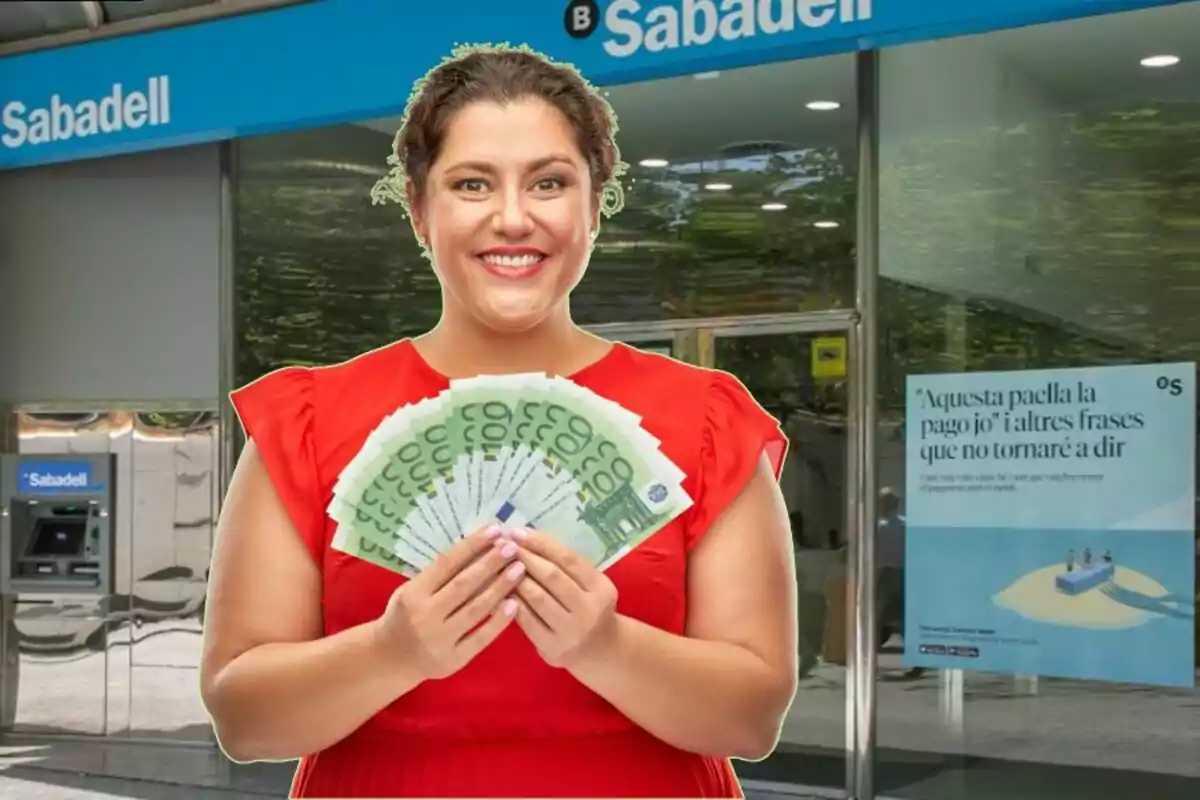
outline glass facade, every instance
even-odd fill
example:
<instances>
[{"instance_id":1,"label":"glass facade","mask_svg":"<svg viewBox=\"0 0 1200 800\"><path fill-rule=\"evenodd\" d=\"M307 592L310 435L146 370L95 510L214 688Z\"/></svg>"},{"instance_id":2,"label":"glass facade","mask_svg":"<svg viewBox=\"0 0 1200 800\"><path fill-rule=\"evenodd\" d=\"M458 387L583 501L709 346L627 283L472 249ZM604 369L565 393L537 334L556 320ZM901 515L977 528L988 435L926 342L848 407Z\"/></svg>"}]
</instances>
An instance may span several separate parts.
<instances>
[{"instance_id":1,"label":"glass facade","mask_svg":"<svg viewBox=\"0 0 1200 800\"><path fill-rule=\"evenodd\" d=\"M783 476L798 565L801 683L777 752L764 762L738 765L749 787L794 784L840 791L855 772L855 720L876 720L869 772L879 796L922 799L1194 797L1200 792L1200 723L1195 690L956 670L912 669L903 662L905 584L937 577L913 573L878 541L866 550L874 569L857 576L855 451L856 273L859 197L868 190L878 201L876 302L864 311L876 325L874 452L867 484L905 500L905 383L908 375L1187 361L1200 357L1200 331L1191 312L1200 277L1200 2L881 50L875 110L856 107L861 87L854 56L838 56L612 87L607 92L621 122L620 144L631 169L626 210L607 223L573 305L576 320L608 336L736 374L783 423L794 445ZM430 327L438 316L438 285L395 209L371 207L367 190L381 174L398 118L239 141L235 275L238 384L285 364L326 364ZM864 113L878 141L878 174L859 174L859 127ZM855 619L874 623L872 663L855 662ZM1182 62L1157 70L1138 61L1167 52ZM859 613L852 598L866 582L875 607ZM873 697L852 688L871 664Z\"/></svg>"},{"instance_id":2,"label":"glass facade","mask_svg":"<svg viewBox=\"0 0 1200 800\"><path fill-rule=\"evenodd\" d=\"M1200 70L1200 4L1189 4L897 48L881 53L878 484L906 497L904 446L905 376L917 373L996 371L1195 361L1200 357L1200 324L1191 306L1200 289ZM898 634L883 643L878 674L878 792L904 798L997 798L1001 797L1178 798L1200 796L1200 695L1190 690L949 669L911 673L900 663ZM1179 65L1157 69L1140 66L1141 59L1158 54L1179 55ZM881 619L890 618L895 596L881 598ZM908 582L938 579L903 569ZM1195 620L1194 600L1181 612Z\"/></svg>"},{"instance_id":3,"label":"glass facade","mask_svg":"<svg viewBox=\"0 0 1200 800\"><path fill-rule=\"evenodd\" d=\"M607 93L620 119L622 156L630 165L624 211L605 223L587 275L573 296L573 316L583 325L625 324L632 329L684 330L712 317L776 315L853 307L855 186L854 61L850 55L617 87ZM243 382L287 363L330 363L433 326L441 305L437 281L415 246L410 228L392 207L371 207L368 191L383 169L399 119L383 119L311 131L239 141L236 258L237 382ZM791 106L760 103L763 93L797 97ZM829 112L807 109L805 98L842 104ZM723 111L714 115L714 97Z\"/></svg>"}]
</instances>

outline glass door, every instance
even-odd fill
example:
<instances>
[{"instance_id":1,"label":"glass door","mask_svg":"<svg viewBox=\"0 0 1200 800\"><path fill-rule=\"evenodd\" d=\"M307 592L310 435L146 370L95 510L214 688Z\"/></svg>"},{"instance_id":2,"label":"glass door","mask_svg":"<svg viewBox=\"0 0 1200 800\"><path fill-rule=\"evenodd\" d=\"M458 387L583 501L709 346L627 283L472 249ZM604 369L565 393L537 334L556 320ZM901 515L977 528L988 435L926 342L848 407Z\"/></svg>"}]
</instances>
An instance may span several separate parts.
<instances>
[{"instance_id":1,"label":"glass door","mask_svg":"<svg viewBox=\"0 0 1200 800\"><path fill-rule=\"evenodd\" d=\"M850 421L849 325L832 327L824 315L798 315L785 319L731 322L697 330L701 364L735 375L765 409L779 420L789 439L789 454L780 479L789 514L797 569L799 686L775 754L761 763L738 763L738 771L749 788L758 782L843 789L847 775L847 686L851 652L850 565Z\"/></svg>"},{"instance_id":2,"label":"glass door","mask_svg":"<svg viewBox=\"0 0 1200 800\"><path fill-rule=\"evenodd\" d=\"M658 323L606 324L590 328L598 335L701 366L722 370L738 378L767 411L779 420L790 441L789 453L780 481L789 513L797 568L799 688L774 755L760 763L737 762L737 770L748 791L794 793L798 787L828 790L840 797L850 780L848 753L854 752L852 638L856 615L852 602L854 537L852 463L851 331L854 317L841 311L781 315L681 320Z\"/></svg>"}]
</instances>

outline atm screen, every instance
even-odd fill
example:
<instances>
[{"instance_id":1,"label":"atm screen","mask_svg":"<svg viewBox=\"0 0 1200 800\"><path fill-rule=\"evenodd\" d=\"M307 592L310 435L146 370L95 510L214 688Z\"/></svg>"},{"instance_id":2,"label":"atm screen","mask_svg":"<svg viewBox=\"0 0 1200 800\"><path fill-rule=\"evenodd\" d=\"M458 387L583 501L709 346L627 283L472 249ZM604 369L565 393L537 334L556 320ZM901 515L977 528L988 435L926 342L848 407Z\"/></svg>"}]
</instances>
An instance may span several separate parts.
<instances>
[{"instance_id":1,"label":"atm screen","mask_svg":"<svg viewBox=\"0 0 1200 800\"><path fill-rule=\"evenodd\" d=\"M82 555L86 544L87 519L42 519L37 522L26 553L26 557L77 557Z\"/></svg>"}]
</instances>

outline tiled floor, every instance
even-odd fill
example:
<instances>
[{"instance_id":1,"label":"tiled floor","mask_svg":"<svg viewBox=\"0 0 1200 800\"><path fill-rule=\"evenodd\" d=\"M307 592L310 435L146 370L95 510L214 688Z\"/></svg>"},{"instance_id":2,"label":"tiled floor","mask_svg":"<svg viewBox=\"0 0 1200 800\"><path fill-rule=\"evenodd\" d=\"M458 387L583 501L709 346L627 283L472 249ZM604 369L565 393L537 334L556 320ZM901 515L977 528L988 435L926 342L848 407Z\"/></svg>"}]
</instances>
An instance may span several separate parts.
<instances>
[{"instance_id":1,"label":"tiled floor","mask_svg":"<svg viewBox=\"0 0 1200 800\"><path fill-rule=\"evenodd\" d=\"M77 782L50 783L41 781L0 777L0 798L16 800L181 800L181 791L177 786L121 780L80 777ZM281 795L253 794L223 790L188 789L186 800L273 800ZM763 793L747 790L747 800L826 800L826 798L807 795Z\"/></svg>"},{"instance_id":2,"label":"tiled floor","mask_svg":"<svg viewBox=\"0 0 1200 800\"><path fill-rule=\"evenodd\" d=\"M0 800L191 800L270 800L286 797L293 766L286 764L240 766L231 764L214 752L200 749L143 745L120 745L86 742L29 742L0 745ZM746 782L747 800L829 800L838 794L815 796L792 788Z\"/></svg>"},{"instance_id":3,"label":"tiled floor","mask_svg":"<svg viewBox=\"0 0 1200 800\"><path fill-rule=\"evenodd\" d=\"M66 774L41 773L19 778L0 775L0 799L10 800L180 800L185 797L189 800L268 800L282 795L253 794L226 790L192 788L182 789L178 786L158 783Z\"/></svg>"},{"instance_id":4,"label":"tiled floor","mask_svg":"<svg viewBox=\"0 0 1200 800\"><path fill-rule=\"evenodd\" d=\"M275 791L245 791L232 788L207 788L148 780L103 777L56 769L15 765L0 770L0 800L105 800L179 800L185 796L188 800L275 800L286 796L286 784ZM837 795L815 796L790 790L778 791L770 787L746 786L747 800L829 800Z\"/></svg>"},{"instance_id":5,"label":"tiled floor","mask_svg":"<svg viewBox=\"0 0 1200 800\"><path fill-rule=\"evenodd\" d=\"M1198 697L1195 692L1072 681L1044 681L1016 686L1010 678L969 673L964 677L961 719L952 722L940 674L934 670L915 680L899 680L904 672L895 653L880 653L881 681L877 684L879 745L939 756L946 753L1068 766L1152 772L1200 778L1200 726L1194 724ZM189 620L147 624L136 631L136 643L128 648L113 648L106 663L101 652L68 659L22 658L16 720L21 728L88 734L126 730L138 736L201 737L209 722L198 695L196 670L201 646L199 623ZM784 729L783 742L801 748L841 748L845 740L845 669L823 663L804 678Z\"/></svg>"},{"instance_id":6,"label":"tiled floor","mask_svg":"<svg viewBox=\"0 0 1200 800\"><path fill-rule=\"evenodd\" d=\"M107 744L98 742L50 741L29 740L17 743L10 739L0 746L0 798L62 798L96 800L104 798L136 798L143 800L255 800L285 797L293 768L288 764L233 765L212 749L132 744Z\"/></svg>"}]
</instances>

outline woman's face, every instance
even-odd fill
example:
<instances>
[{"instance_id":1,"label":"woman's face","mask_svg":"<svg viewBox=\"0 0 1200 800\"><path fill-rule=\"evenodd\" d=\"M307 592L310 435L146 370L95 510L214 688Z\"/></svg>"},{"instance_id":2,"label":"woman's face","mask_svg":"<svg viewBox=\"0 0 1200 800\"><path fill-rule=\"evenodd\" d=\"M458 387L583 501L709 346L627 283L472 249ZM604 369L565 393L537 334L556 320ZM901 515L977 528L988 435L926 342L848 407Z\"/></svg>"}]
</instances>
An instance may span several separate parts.
<instances>
[{"instance_id":1,"label":"woman's face","mask_svg":"<svg viewBox=\"0 0 1200 800\"><path fill-rule=\"evenodd\" d=\"M441 153L428 172L424 196L412 205L414 228L429 248L446 297L448 313L464 313L496 332L519 332L530 329L560 309L586 269L598 215L587 166L568 121L557 109L541 100L531 99L501 105L485 101L468 105L455 114L448 126Z\"/></svg>"}]
</instances>

